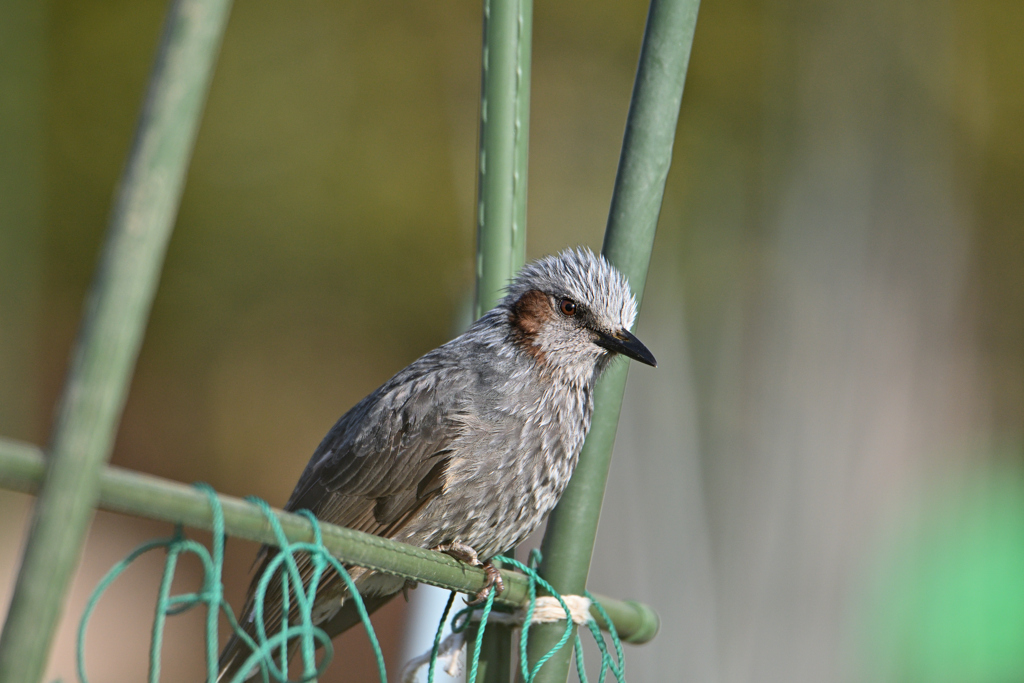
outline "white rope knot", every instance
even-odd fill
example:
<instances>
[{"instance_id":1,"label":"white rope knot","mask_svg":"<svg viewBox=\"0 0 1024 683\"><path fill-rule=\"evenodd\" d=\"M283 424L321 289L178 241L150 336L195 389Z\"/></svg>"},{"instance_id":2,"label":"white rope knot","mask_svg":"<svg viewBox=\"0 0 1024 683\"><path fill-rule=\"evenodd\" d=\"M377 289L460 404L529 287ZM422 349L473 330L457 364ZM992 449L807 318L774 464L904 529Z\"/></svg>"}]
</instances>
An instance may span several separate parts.
<instances>
[{"instance_id":1,"label":"white rope knot","mask_svg":"<svg viewBox=\"0 0 1024 683\"><path fill-rule=\"evenodd\" d=\"M536 599L534 611L531 620L531 625L549 623L565 620L566 616L565 610L557 598L550 596L541 596ZM565 595L561 597L569 609L573 623L580 625L584 624L591 620L590 608L592 603L591 599L585 596L577 595ZM519 618L519 625L525 620L526 609L524 608L515 613Z\"/></svg>"},{"instance_id":2,"label":"white rope knot","mask_svg":"<svg viewBox=\"0 0 1024 683\"><path fill-rule=\"evenodd\" d=\"M440 644L438 652L438 664L443 665L445 673L452 677L457 677L461 672L466 646L464 632L449 634ZM533 613L530 621L531 625L553 623L566 620L566 611L557 598L550 596L541 596L536 598ZM589 597L578 595L563 595L562 599L568 608L573 622L579 626L593 619L589 611L592 603ZM523 608L511 613L492 611L489 616L488 623L522 627L528 609ZM414 683L416 676L421 668L430 663L432 648L412 659L406 664L402 678L403 683ZM483 612L474 611L470 618L474 621L480 621Z\"/></svg>"}]
</instances>

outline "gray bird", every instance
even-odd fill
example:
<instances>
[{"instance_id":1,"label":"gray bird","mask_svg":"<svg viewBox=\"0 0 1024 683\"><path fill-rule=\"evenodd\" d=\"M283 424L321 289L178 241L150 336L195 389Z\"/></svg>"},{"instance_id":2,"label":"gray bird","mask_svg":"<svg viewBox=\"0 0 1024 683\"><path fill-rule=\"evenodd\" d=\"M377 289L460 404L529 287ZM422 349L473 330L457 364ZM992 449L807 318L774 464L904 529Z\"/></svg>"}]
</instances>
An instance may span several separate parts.
<instances>
[{"instance_id":1,"label":"gray bird","mask_svg":"<svg viewBox=\"0 0 1024 683\"><path fill-rule=\"evenodd\" d=\"M591 421L595 382L617 353L655 367L654 355L629 331L636 317L636 304L625 277L604 258L582 248L547 257L525 266L507 289L506 296L459 337L419 358L344 414L323 439L304 470L284 509L309 509L323 521L422 547L441 550L469 563L486 566L490 580L501 587L489 558L523 541L541 523L559 500L572 474ZM359 621L340 579L333 571L321 580L312 618L333 636ZM371 610L403 590L405 583L401 578L353 567L350 572ZM221 653L219 682L233 680L251 651L235 637ZM266 597L264 623L280 624L282 606L279 591ZM252 598L260 572L256 572L243 612L243 626L252 629ZM264 549L264 568L273 550Z\"/></svg>"}]
</instances>

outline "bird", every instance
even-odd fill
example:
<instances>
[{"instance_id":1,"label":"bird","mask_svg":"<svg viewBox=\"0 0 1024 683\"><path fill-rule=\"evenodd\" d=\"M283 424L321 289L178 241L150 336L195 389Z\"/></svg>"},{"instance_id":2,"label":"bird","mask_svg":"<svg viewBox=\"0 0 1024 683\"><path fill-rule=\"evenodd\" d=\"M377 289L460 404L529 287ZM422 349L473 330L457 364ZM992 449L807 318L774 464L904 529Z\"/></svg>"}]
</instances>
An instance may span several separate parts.
<instances>
[{"instance_id":1,"label":"bird","mask_svg":"<svg viewBox=\"0 0 1024 683\"><path fill-rule=\"evenodd\" d=\"M554 508L570 479L592 421L595 382L618 355L656 367L655 357L631 332L638 308L626 277L604 257L580 246L526 264L508 285L503 298L459 336L415 360L345 413L323 438L302 473L284 509L291 511L307 509L322 521L449 554L462 561L485 568L489 586L501 591L500 576L489 559L525 540ZM332 571L321 578L311 619L333 636L359 621L341 578ZM376 609L406 588L403 578L354 567L348 569L369 610ZM234 680L252 652L236 635L228 643L220 656L218 682ZM282 602L279 588L265 597L264 624L281 623ZM255 572L240 623L251 632L254 594L261 572ZM275 550L266 546L261 552L265 569Z\"/></svg>"}]
</instances>

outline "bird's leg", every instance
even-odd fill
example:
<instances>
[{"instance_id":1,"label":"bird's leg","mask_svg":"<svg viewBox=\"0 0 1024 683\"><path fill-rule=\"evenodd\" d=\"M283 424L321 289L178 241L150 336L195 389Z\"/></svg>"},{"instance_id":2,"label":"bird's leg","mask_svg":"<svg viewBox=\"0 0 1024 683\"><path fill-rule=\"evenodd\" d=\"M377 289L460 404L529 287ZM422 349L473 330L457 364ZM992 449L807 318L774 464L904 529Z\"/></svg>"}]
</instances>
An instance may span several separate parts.
<instances>
[{"instance_id":1,"label":"bird's leg","mask_svg":"<svg viewBox=\"0 0 1024 683\"><path fill-rule=\"evenodd\" d=\"M500 595L504 590L504 584L499 571L490 560L480 562L478 555L474 549L458 540L437 546L433 550L444 553L458 560L476 567L483 567L486 576L485 584L472 601L467 602L468 605L475 605L485 601L492 587L496 590L496 595Z\"/></svg>"},{"instance_id":2,"label":"bird's leg","mask_svg":"<svg viewBox=\"0 0 1024 683\"><path fill-rule=\"evenodd\" d=\"M452 541L454 542L439 545L433 548L432 550L446 554L459 561L478 567L483 565L474 549L468 545L458 540Z\"/></svg>"}]
</instances>

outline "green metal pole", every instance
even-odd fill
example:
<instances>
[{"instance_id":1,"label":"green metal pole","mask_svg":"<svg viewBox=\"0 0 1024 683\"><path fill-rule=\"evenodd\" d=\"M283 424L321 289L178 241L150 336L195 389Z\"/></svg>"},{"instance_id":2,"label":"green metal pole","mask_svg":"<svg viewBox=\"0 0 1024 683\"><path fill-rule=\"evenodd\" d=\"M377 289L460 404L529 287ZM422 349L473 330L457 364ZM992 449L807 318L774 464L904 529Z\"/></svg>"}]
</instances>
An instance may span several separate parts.
<instances>
[{"instance_id":1,"label":"green metal pole","mask_svg":"<svg viewBox=\"0 0 1024 683\"><path fill-rule=\"evenodd\" d=\"M493 307L504 294L504 288L525 262L526 226L526 203L532 33L532 0L484 0L484 33L482 53L482 79L478 197L478 232L476 318ZM511 680L512 627L493 625L484 633L476 682L483 683L506 683Z\"/></svg>"},{"instance_id":2,"label":"green metal pole","mask_svg":"<svg viewBox=\"0 0 1024 683\"><path fill-rule=\"evenodd\" d=\"M670 163L675 133L700 0L651 0L602 253L628 277L637 301L641 302ZM629 363L614 363L595 389L595 416L577 468L566 491L550 519L542 545L543 561L540 573L562 594L580 594L585 591ZM557 642L564 627L554 624L531 628L528 655L531 666ZM566 681L572 650L565 646L540 670L536 683L560 683Z\"/></svg>"},{"instance_id":3,"label":"green metal pole","mask_svg":"<svg viewBox=\"0 0 1024 683\"><path fill-rule=\"evenodd\" d=\"M471 594L480 591L485 580L484 570L466 566L443 554L321 522L322 539L327 550L345 562L382 571L448 589ZM120 468L107 466L101 469L98 508L212 531L212 513L207 495L192 486ZM38 493L46 471L46 462L40 449L32 445L0 438L0 487L32 494ZM228 535L263 543L276 544L274 533L259 506L230 496L220 495L225 531ZM649 641L658 630L658 616L650 607L636 602L598 597L625 641L638 644ZM507 607L523 607L528 597L528 581L518 572L502 571L506 589L496 602ZM314 537L308 520L301 516L279 510L274 510L289 542L314 542Z\"/></svg>"},{"instance_id":4,"label":"green metal pole","mask_svg":"<svg viewBox=\"0 0 1024 683\"><path fill-rule=\"evenodd\" d=\"M476 318L493 307L504 294L504 288L525 262L526 226L526 202L532 30L532 0L485 0L478 192L478 228Z\"/></svg>"},{"instance_id":5,"label":"green metal pole","mask_svg":"<svg viewBox=\"0 0 1024 683\"><path fill-rule=\"evenodd\" d=\"M101 470L110 454L177 209L205 96L230 6L230 0L176 0L170 8L136 136L112 214L102 260L90 290L83 322L49 447L48 469L34 511L13 598L0 641L0 681L7 683L36 683L41 680L72 574L77 564L99 492Z\"/></svg>"}]
</instances>

